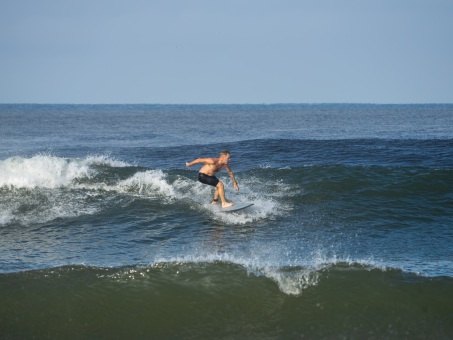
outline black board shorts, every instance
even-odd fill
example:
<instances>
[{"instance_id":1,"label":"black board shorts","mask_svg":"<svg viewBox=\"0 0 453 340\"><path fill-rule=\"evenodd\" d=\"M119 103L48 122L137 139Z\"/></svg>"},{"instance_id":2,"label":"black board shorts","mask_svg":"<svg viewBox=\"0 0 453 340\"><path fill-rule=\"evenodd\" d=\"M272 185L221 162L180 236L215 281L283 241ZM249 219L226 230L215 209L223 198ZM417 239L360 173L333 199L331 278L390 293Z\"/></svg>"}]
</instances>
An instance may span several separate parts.
<instances>
[{"instance_id":1,"label":"black board shorts","mask_svg":"<svg viewBox=\"0 0 453 340\"><path fill-rule=\"evenodd\" d=\"M198 179L201 183L209 185L216 187L219 182L219 180L217 177L213 176L209 176L203 173L199 172L198 175Z\"/></svg>"}]
</instances>

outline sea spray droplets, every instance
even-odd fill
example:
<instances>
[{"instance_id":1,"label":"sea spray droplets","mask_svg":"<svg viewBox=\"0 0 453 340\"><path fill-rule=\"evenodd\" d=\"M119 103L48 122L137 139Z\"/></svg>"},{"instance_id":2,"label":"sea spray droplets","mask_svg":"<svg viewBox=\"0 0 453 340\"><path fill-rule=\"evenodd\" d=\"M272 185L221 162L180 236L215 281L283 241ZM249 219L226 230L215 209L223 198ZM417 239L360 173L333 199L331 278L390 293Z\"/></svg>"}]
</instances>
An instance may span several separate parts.
<instances>
[{"instance_id":1,"label":"sea spray droplets","mask_svg":"<svg viewBox=\"0 0 453 340\"><path fill-rule=\"evenodd\" d=\"M270 278L278 284L280 290L284 293L290 295L301 295L303 291L307 288L311 286L315 286L318 284L320 273L312 268L307 267L307 268L300 267L298 268L278 268L268 267L262 269L263 273L266 277Z\"/></svg>"},{"instance_id":2,"label":"sea spray droplets","mask_svg":"<svg viewBox=\"0 0 453 340\"><path fill-rule=\"evenodd\" d=\"M130 164L119 160L117 160L105 155L91 155L86 157L86 162L90 165L106 165L112 167L125 167L130 166Z\"/></svg>"}]
</instances>

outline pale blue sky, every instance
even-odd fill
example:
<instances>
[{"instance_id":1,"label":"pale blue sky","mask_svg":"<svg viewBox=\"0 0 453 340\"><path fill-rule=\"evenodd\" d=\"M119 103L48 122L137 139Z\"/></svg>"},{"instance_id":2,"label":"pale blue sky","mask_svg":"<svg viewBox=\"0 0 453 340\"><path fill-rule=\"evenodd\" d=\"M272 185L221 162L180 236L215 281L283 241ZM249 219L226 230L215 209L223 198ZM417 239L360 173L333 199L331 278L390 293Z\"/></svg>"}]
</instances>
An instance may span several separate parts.
<instances>
[{"instance_id":1,"label":"pale blue sky","mask_svg":"<svg viewBox=\"0 0 453 340\"><path fill-rule=\"evenodd\" d=\"M0 103L346 103L453 103L453 0L448 0L231 0L147 0L88 0L0 0Z\"/></svg>"}]
</instances>

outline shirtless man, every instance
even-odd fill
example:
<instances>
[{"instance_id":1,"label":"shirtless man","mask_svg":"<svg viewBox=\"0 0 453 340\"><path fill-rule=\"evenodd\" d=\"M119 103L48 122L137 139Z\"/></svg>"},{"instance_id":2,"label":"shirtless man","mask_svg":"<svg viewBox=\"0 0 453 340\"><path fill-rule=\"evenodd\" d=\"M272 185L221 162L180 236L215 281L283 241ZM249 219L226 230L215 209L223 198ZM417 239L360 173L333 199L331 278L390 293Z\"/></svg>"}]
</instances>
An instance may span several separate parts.
<instances>
[{"instance_id":1,"label":"shirtless man","mask_svg":"<svg viewBox=\"0 0 453 340\"><path fill-rule=\"evenodd\" d=\"M218 172L224 169L228 172L230 177L233 181L233 184L236 191L240 190L239 189L238 185L233 173L228 164L230 157L230 152L226 150L221 152L219 158L199 158L191 162L186 162L186 167L190 167L196 164L202 163L205 165L199 170L198 179L201 183L210 185L216 188L212 204L216 204L219 197L220 197L223 208L235 205L231 202L226 201L225 197L224 184L214 175Z\"/></svg>"}]
</instances>

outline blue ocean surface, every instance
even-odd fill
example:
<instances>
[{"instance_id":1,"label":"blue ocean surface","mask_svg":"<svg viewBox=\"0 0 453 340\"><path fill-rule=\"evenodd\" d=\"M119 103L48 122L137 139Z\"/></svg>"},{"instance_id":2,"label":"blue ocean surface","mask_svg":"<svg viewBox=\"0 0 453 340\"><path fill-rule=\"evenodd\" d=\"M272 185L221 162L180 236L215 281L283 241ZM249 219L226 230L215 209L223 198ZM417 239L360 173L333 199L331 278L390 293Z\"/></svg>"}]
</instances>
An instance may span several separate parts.
<instances>
[{"instance_id":1,"label":"blue ocean surface","mask_svg":"<svg viewBox=\"0 0 453 340\"><path fill-rule=\"evenodd\" d=\"M289 104L269 105L4 105L0 105L0 326L0 338L151 338L431 338L453 338L453 172L453 105ZM214 189L197 182L198 165L186 170L185 162L201 157L216 157L223 148L231 152L230 165L241 189L236 193L226 171L217 177L225 183L227 200L254 203L252 207L228 215L210 205Z\"/></svg>"}]
</instances>

